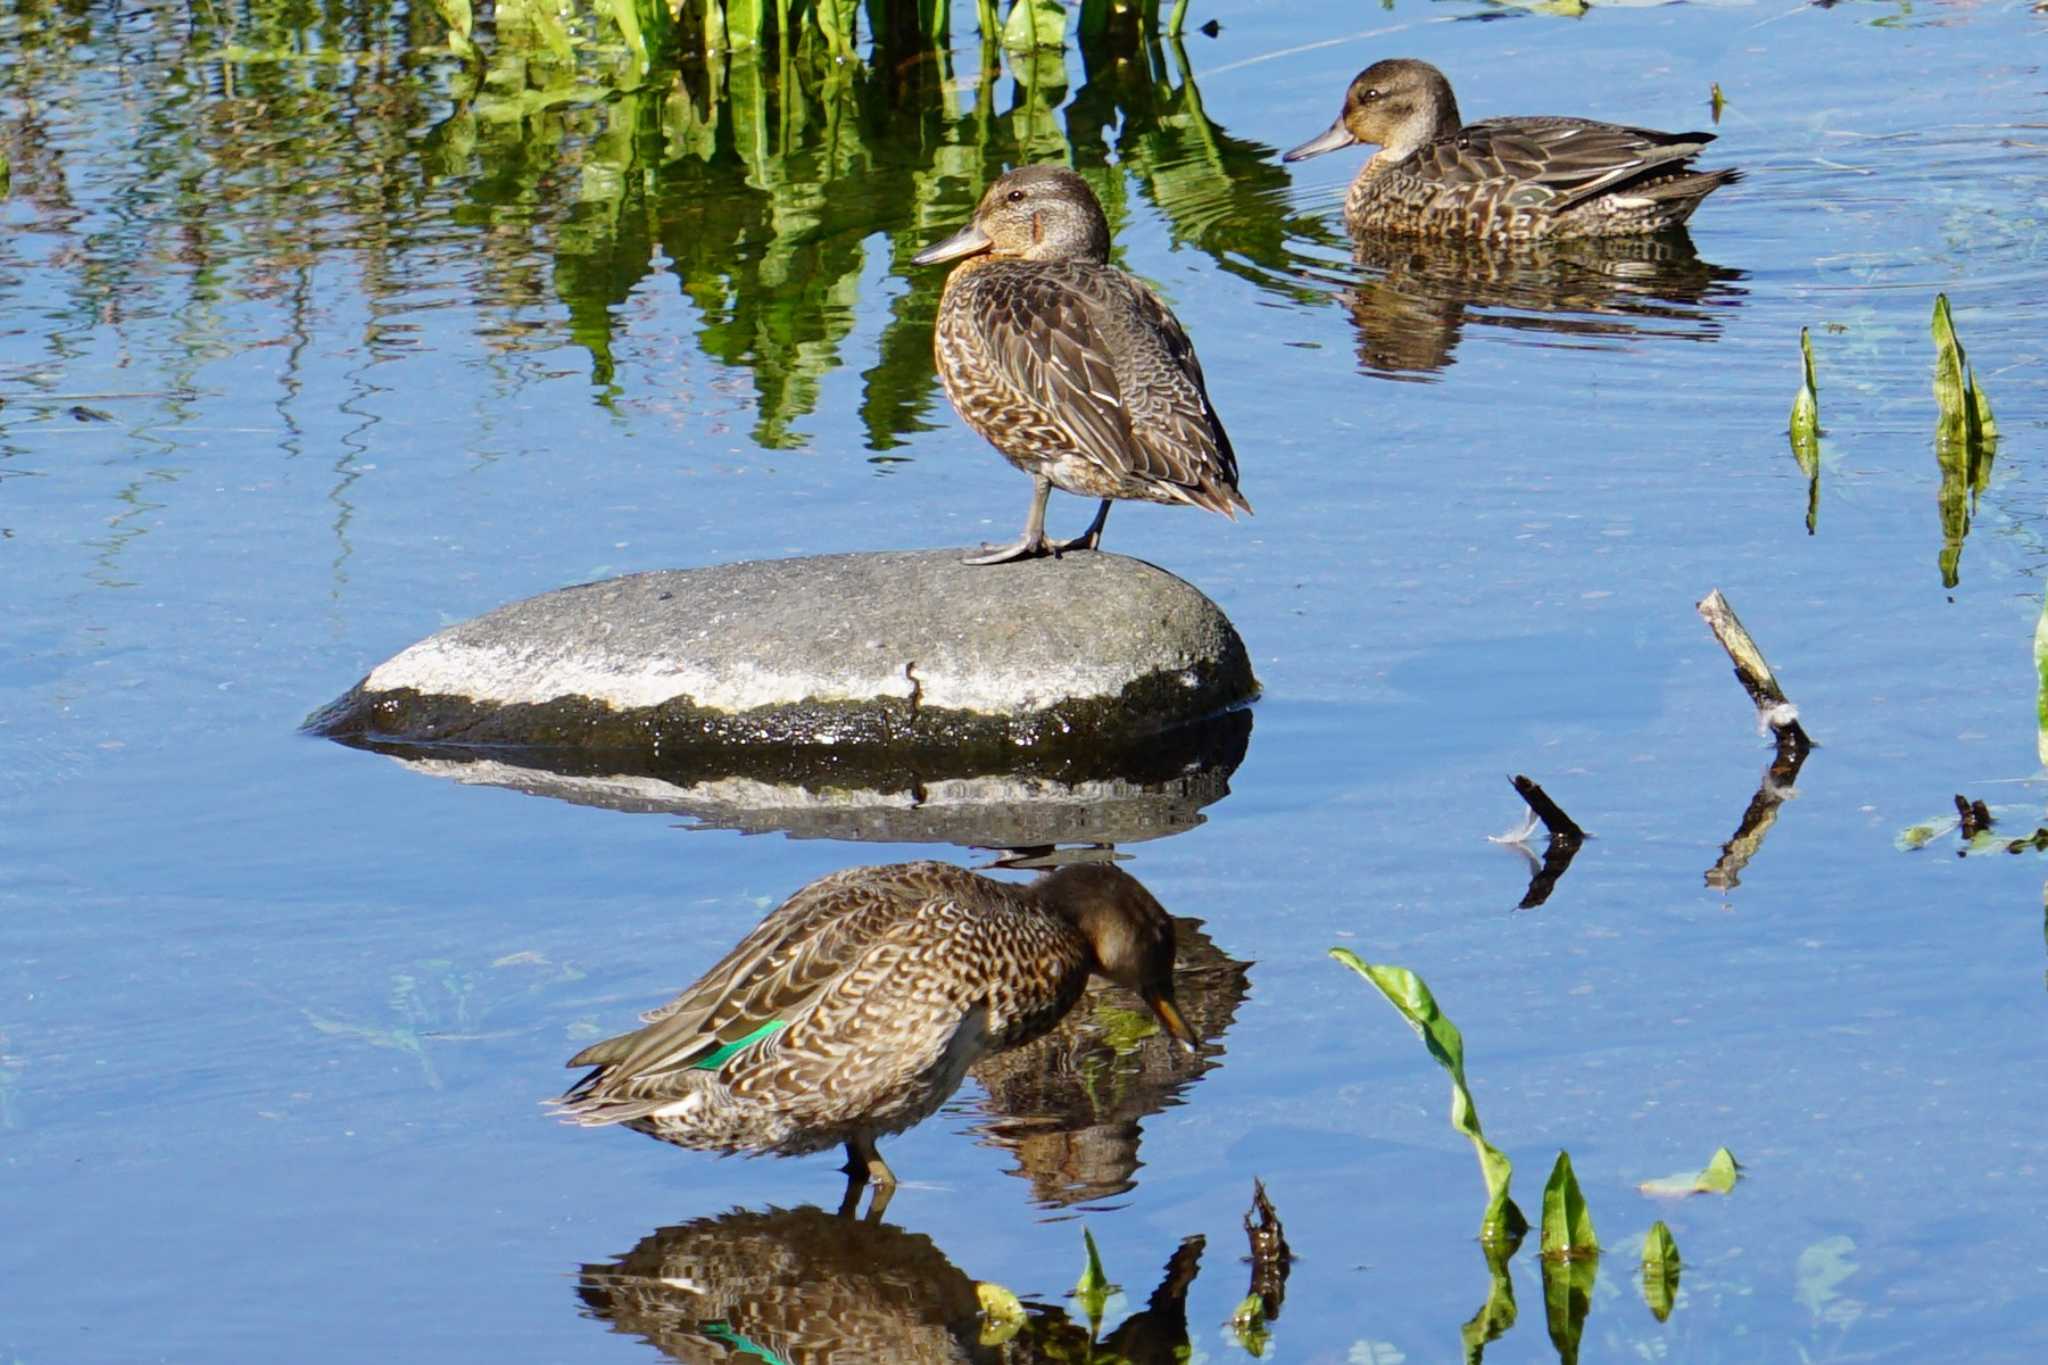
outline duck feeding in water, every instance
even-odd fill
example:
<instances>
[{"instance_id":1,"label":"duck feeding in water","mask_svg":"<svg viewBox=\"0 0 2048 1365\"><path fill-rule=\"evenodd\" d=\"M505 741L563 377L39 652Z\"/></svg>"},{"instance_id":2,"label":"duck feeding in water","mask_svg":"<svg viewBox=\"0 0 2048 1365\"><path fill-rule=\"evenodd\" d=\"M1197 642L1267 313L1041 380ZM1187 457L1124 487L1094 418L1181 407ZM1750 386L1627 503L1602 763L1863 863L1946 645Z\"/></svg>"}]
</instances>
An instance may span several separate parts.
<instances>
[{"instance_id":1,"label":"duck feeding in water","mask_svg":"<svg viewBox=\"0 0 2048 1365\"><path fill-rule=\"evenodd\" d=\"M1079 175L1061 166L1024 166L1006 173L987 189L969 226L912 258L919 265L960 259L946 280L933 334L936 367L950 401L966 422L1034 481L1033 501L1020 540L965 562L995 564L1074 549L1097 549L1112 501L1122 499L1193 505L1230 516L1252 509L1238 489L1234 449L1211 403L1193 345L1169 309L1147 285L1108 263L1110 229L1094 193ZM1052 487L1102 500L1085 534L1069 541L1050 541L1043 532L1046 503Z\"/></svg>"},{"instance_id":2,"label":"duck feeding in water","mask_svg":"<svg viewBox=\"0 0 2048 1365\"><path fill-rule=\"evenodd\" d=\"M618 1123L683 1147L724 1152L798 1154L845 1146L850 1197L862 1182L893 1187L895 1177L876 1149L877 1139L912 1127L948 1099L977 1059L1030 1042L1051 1030L1078 1000L1091 973L1135 990L1183 1048L1197 1044L1175 1002L1173 920L1139 882L1111 864L1063 865L1027 884L1001 882L939 862L842 870L803 887L676 999L644 1016L646 1027L594 1044L567 1063L594 1068L554 1103L567 1118L590 1127Z\"/></svg>"}]
</instances>

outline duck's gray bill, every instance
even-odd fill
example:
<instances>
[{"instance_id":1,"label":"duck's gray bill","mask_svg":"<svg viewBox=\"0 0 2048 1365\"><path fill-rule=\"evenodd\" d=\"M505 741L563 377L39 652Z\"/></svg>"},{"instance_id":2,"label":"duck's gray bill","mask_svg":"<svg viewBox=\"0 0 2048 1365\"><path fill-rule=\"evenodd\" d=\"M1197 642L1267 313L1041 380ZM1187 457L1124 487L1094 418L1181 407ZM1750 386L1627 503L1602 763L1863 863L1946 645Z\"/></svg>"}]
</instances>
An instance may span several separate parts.
<instances>
[{"instance_id":1,"label":"duck's gray bill","mask_svg":"<svg viewBox=\"0 0 2048 1365\"><path fill-rule=\"evenodd\" d=\"M971 223L955 234L923 250L912 258L912 264L927 265L945 261L987 250L993 244L988 235L977 226Z\"/></svg>"},{"instance_id":2,"label":"duck's gray bill","mask_svg":"<svg viewBox=\"0 0 2048 1365\"><path fill-rule=\"evenodd\" d=\"M1286 162L1293 162L1355 145L1357 140L1340 120L1324 133L1284 153L1281 159Z\"/></svg>"}]
</instances>

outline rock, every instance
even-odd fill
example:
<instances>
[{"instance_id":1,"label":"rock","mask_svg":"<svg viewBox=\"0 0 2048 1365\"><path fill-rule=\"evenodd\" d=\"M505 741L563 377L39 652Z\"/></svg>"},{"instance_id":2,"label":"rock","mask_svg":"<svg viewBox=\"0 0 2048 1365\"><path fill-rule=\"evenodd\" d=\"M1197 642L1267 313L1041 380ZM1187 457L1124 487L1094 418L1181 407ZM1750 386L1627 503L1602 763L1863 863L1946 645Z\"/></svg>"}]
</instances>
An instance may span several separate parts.
<instances>
[{"instance_id":1,"label":"rock","mask_svg":"<svg viewBox=\"0 0 2048 1365\"><path fill-rule=\"evenodd\" d=\"M1001 769L1000 754L1025 750L1042 759L1128 747L1251 700L1257 688L1242 641L1218 607L1192 586L1154 566L1110 553L1080 553L995 567L966 567L957 550L821 556L639 574L541 594L443 630L393 657L306 722L308 730L335 738L663 754L740 748L761 754L830 749L834 765L895 764L942 754L982 771Z\"/></svg>"}]
</instances>

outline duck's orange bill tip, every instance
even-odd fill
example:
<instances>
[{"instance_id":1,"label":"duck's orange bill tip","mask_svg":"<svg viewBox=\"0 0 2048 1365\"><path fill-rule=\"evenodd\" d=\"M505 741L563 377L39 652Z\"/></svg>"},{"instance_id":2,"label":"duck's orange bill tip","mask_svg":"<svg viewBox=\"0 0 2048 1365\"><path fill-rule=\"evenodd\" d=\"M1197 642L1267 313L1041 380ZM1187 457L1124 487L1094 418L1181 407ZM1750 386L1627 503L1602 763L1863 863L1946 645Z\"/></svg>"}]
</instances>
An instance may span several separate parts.
<instances>
[{"instance_id":1,"label":"duck's orange bill tip","mask_svg":"<svg viewBox=\"0 0 2048 1365\"><path fill-rule=\"evenodd\" d=\"M1177 1040L1185 1051L1194 1052L1200 1042L1183 1017L1174 1001L1164 994L1149 994L1147 998L1147 1003L1173 1038Z\"/></svg>"},{"instance_id":2,"label":"duck's orange bill tip","mask_svg":"<svg viewBox=\"0 0 2048 1365\"><path fill-rule=\"evenodd\" d=\"M987 250L992 244L990 237L979 227L971 223L956 233L916 254L912 259L912 264L927 265L950 260Z\"/></svg>"}]
</instances>

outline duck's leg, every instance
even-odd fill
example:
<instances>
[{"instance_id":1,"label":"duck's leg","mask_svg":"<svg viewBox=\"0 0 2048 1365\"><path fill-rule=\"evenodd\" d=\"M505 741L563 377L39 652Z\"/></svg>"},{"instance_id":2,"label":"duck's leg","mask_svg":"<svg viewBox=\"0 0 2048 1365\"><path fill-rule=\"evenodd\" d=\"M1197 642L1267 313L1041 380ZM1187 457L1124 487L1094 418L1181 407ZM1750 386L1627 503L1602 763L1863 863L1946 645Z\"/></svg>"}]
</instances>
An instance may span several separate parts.
<instances>
[{"instance_id":1,"label":"duck's leg","mask_svg":"<svg viewBox=\"0 0 2048 1365\"><path fill-rule=\"evenodd\" d=\"M1022 536L1018 541L987 553L964 559L964 564L976 566L998 564L1045 555L1049 549L1043 531L1046 506L1051 488L1051 482L1042 475L1034 475L1034 496Z\"/></svg>"},{"instance_id":2,"label":"duck's leg","mask_svg":"<svg viewBox=\"0 0 2048 1365\"><path fill-rule=\"evenodd\" d=\"M845 1169L851 1180L856 1183L871 1181L880 1186L894 1186L896 1178L877 1150L873 1136L863 1132L849 1138L846 1144L849 1159Z\"/></svg>"},{"instance_id":3,"label":"duck's leg","mask_svg":"<svg viewBox=\"0 0 2048 1365\"><path fill-rule=\"evenodd\" d=\"M1055 554L1073 550L1098 550L1101 537L1112 503L1111 499L1106 498L1101 501L1097 514L1086 531L1080 536L1070 540L1048 542Z\"/></svg>"}]
</instances>

